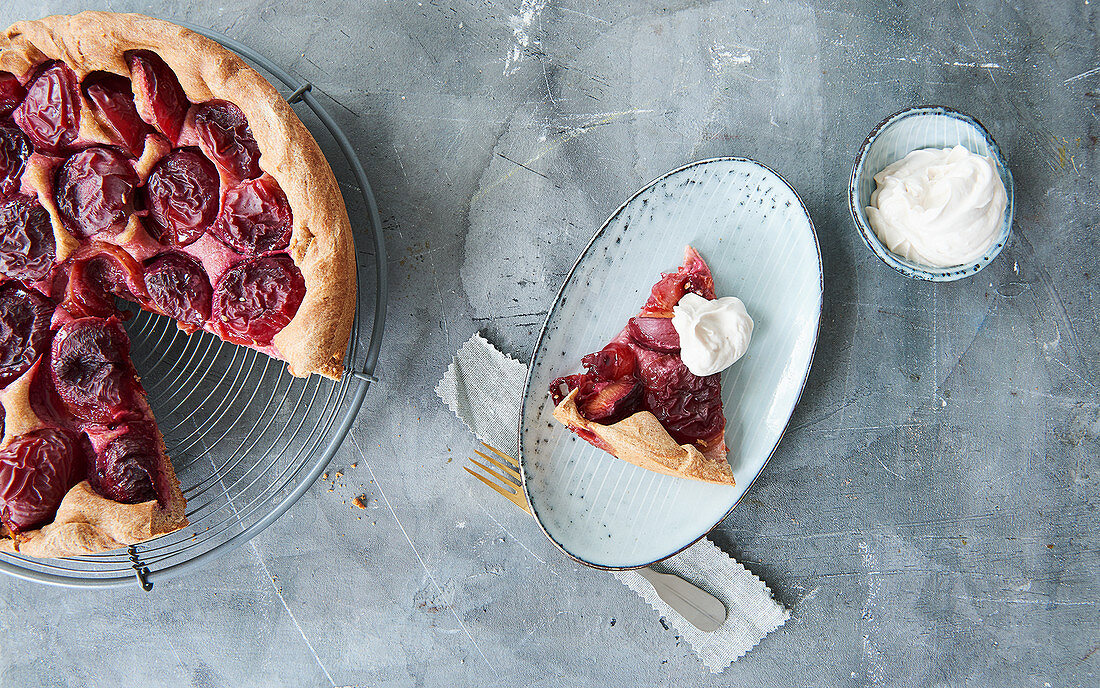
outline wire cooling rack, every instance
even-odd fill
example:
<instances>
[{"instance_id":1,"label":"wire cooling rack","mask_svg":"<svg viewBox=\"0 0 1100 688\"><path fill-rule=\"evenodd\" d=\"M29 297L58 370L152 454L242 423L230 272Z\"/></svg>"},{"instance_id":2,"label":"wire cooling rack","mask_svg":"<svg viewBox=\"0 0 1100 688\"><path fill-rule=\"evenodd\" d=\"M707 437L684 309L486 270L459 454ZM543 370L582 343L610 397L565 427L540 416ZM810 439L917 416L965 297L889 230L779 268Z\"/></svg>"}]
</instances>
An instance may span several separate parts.
<instances>
[{"instance_id":1,"label":"wire cooling rack","mask_svg":"<svg viewBox=\"0 0 1100 688\"><path fill-rule=\"evenodd\" d=\"M312 85L295 78L262 55L223 34L179 22L234 51L289 89L288 102L305 104L310 111L300 113L316 134L326 130L330 138L318 144L338 147L345 161L329 156L342 188L349 190L347 205L359 238L358 271L359 299L342 380L337 382L314 375L307 379L293 378L282 363L254 351L223 342L206 332L185 336L170 319L138 310L125 326L132 340L132 358L141 376L187 500L189 527L125 550L63 559L36 559L0 552L0 570L16 577L56 585L76 587L115 587L136 584L149 591L155 582L190 572L249 540L277 519L315 482L345 438L372 382L383 332L388 295L385 249L379 213L364 171L347 137L310 91ZM373 312L363 307L373 299Z\"/></svg>"}]
</instances>

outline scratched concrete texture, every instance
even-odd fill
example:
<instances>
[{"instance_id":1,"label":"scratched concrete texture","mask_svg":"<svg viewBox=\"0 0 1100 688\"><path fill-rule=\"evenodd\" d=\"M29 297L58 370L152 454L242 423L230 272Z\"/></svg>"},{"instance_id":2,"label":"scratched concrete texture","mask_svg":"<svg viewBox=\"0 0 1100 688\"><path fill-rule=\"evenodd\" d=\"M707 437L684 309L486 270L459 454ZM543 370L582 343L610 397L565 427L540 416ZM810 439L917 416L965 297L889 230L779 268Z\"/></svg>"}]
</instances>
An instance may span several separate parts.
<instances>
[{"instance_id":1,"label":"scratched concrete texture","mask_svg":"<svg viewBox=\"0 0 1100 688\"><path fill-rule=\"evenodd\" d=\"M228 33L308 80L359 149L383 213L393 292L380 376L332 468L344 475L316 485L274 526L206 570L141 591L84 592L0 579L1 685L385 686L482 685L867 686L871 685L1084 686L1100 684L1100 451L1099 154L1100 124L1100 3L1075 0L1015 3L992 0L836 2L449 0L386 2L371 0L104 1L20 0L0 4L0 23L97 6L187 20ZM793 618L723 674L713 676L639 598L608 575L570 562L517 510L460 470L475 443L432 391L453 351L477 329L524 360L563 278L591 234L622 201L652 178L685 162L717 155L752 156L783 174L802 195L817 226L825 265L825 309L815 364L786 438L743 502L710 536L769 584ZM962 108L987 125L1009 158L1017 185L1015 241L978 277L945 286L909 281L887 269L861 244L846 209L846 185L857 148L873 125L893 111L926 102ZM368 496L365 512L350 506L359 493Z\"/></svg>"}]
</instances>

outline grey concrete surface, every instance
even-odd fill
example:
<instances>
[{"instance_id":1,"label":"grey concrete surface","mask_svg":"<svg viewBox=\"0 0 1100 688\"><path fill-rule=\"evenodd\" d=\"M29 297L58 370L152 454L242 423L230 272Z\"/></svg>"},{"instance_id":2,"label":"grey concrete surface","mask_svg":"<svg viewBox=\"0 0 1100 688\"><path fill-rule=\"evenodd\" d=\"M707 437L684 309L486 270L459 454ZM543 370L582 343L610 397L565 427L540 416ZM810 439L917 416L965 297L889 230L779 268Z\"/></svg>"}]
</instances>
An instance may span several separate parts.
<instances>
[{"instance_id":1,"label":"grey concrete surface","mask_svg":"<svg viewBox=\"0 0 1100 688\"><path fill-rule=\"evenodd\" d=\"M1100 132L1100 3L1087 1L641 2L510 0L338 0L10 1L0 4L0 23L93 7L141 12L210 26L255 47L312 83L359 148L384 216L394 291L380 377L333 467L344 476L315 487L270 529L205 571L142 591L83 592L0 579L0 685L188 685L199 686L793 686L868 685L1085 686L1100 684L1100 451L1100 260L1097 136ZM780 448L743 503L710 536L767 582L794 618L721 676L709 676L682 641L611 576L571 563L517 510L470 479L459 468L474 442L431 392L453 350L478 328L520 358L529 355L545 312L581 247L614 207L654 176L692 160L728 153L756 158L783 174L803 196L818 227L826 274L826 311L811 379ZM925 102L954 106L985 122L1006 153L1017 182L1016 241L978 277L948 286L911 282L886 269L860 242L846 210L846 185L857 147L874 124L893 111ZM361 492L369 496L366 512L350 506Z\"/></svg>"}]
</instances>

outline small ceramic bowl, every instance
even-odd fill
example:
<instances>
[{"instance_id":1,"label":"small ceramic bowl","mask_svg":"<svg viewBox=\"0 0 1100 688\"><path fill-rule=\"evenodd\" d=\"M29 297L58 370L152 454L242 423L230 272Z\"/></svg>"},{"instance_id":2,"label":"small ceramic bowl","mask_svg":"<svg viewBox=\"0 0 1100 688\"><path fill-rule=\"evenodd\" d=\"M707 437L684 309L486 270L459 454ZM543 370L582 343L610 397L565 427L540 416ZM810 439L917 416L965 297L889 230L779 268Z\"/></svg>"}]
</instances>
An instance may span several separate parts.
<instances>
[{"instance_id":1,"label":"small ceramic bowl","mask_svg":"<svg viewBox=\"0 0 1100 688\"><path fill-rule=\"evenodd\" d=\"M1009 240L1014 214L1014 182L1006 162L993 138L977 120L961 112L944 107L928 106L909 109L890 116L873 129L861 147L849 186L849 199L851 215L866 245L884 262L907 277L940 282L953 281L976 274L998 255ZM875 184L874 176L889 165L901 159L914 150L951 147L960 144L972 152L994 159L1006 191L1007 201L1000 235L983 256L974 262L952 267L935 267L910 261L890 251L881 241L870 226L866 213Z\"/></svg>"}]
</instances>

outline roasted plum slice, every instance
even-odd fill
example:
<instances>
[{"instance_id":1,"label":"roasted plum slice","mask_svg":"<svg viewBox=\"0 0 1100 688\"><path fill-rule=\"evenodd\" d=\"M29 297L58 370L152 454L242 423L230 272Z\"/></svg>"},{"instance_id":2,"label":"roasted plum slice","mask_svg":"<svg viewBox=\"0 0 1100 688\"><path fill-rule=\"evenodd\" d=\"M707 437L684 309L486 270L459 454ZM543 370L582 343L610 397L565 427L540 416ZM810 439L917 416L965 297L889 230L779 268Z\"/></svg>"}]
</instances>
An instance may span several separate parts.
<instances>
[{"instance_id":1,"label":"roasted plum slice","mask_svg":"<svg viewBox=\"0 0 1100 688\"><path fill-rule=\"evenodd\" d=\"M27 88L26 95L12 115L17 124L27 135L36 149L48 154L55 155L62 153L72 146L79 134L79 127L81 103L77 76L64 62L54 61L43 64Z\"/></svg>"},{"instance_id":2,"label":"roasted plum slice","mask_svg":"<svg viewBox=\"0 0 1100 688\"><path fill-rule=\"evenodd\" d=\"M241 261L226 271L219 280L213 295L212 316L223 338L238 344L265 346L270 344L274 335L283 329L293 318L305 294L305 283L300 271L287 254L274 254Z\"/></svg>"},{"instance_id":3,"label":"roasted plum slice","mask_svg":"<svg viewBox=\"0 0 1100 688\"><path fill-rule=\"evenodd\" d=\"M658 315L671 316L674 307L686 293L691 292L708 299L714 299L715 295L713 278L709 268L698 253L690 246L685 254L684 264L675 272L662 274L661 278L651 290L651 294L642 310L641 316Z\"/></svg>"},{"instance_id":4,"label":"roasted plum slice","mask_svg":"<svg viewBox=\"0 0 1100 688\"><path fill-rule=\"evenodd\" d=\"M258 162L260 155L259 147L243 112L235 104L222 100L212 100L195 107L194 125L204 152L227 172L234 181L259 177L261 173Z\"/></svg>"},{"instance_id":5,"label":"roasted plum slice","mask_svg":"<svg viewBox=\"0 0 1100 688\"><path fill-rule=\"evenodd\" d=\"M13 112L24 98L26 94L26 90L17 78L9 72L4 71L0 71L0 117L5 117Z\"/></svg>"},{"instance_id":6,"label":"roasted plum slice","mask_svg":"<svg viewBox=\"0 0 1100 688\"><path fill-rule=\"evenodd\" d=\"M159 467L160 448L155 429L147 421L132 421L113 428L88 427L95 449L94 465L89 467L88 478L91 487L102 496L120 503L132 504L158 499Z\"/></svg>"},{"instance_id":7,"label":"roasted plum slice","mask_svg":"<svg viewBox=\"0 0 1100 688\"><path fill-rule=\"evenodd\" d=\"M50 322L55 306L45 297L14 282L10 282L0 287L0 388L8 385L32 366L39 356L48 350L50 338Z\"/></svg>"},{"instance_id":8,"label":"roasted plum slice","mask_svg":"<svg viewBox=\"0 0 1100 688\"><path fill-rule=\"evenodd\" d=\"M148 50L135 50L126 52L126 58L131 70L131 76L135 97L144 120L158 128L174 145L179 138L190 104L176 75L160 56Z\"/></svg>"},{"instance_id":9,"label":"roasted plum slice","mask_svg":"<svg viewBox=\"0 0 1100 688\"><path fill-rule=\"evenodd\" d=\"M24 134L16 127L0 123L0 199L9 197L14 194L20 189L22 176L26 163L32 152L31 144Z\"/></svg>"},{"instance_id":10,"label":"roasted plum slice","mask_svg":"<svg viewBox=\"0 0 1100 688\"><path fill-rule=\"evenodd\" d=\"M140 385L129 357L130 343L117 318L107 318L79 318L62 325L54 336L51 354L51 369L55 389L66 409L78 419L98 423L115 423L138 418L140 414L137 410L140 397Z\"/></svg>"},{"instance_id":11,"label":"roasted plum slice","mask_svg":"<svg viewBox=\"0 0 1100 688\"><path fill-rule=\"evenodd\" d=\"M617 422L639 410L639 404L642 399L643 387L635 377L630 376L607 382L595 382L578 393L577 401L578 409L584 417L594 422L609 424Z\"/></svg>"},{"instance_id":12,"label":"roasted plum slice","mask_svg":"<svg viewBox=\"0 0 1100 688\"><path fill-rule=\"evenodd\" d=\"M572 390L577 389L575 401L580 412L586 419L603 424L611 424L619 421L640 410L640 405L643 398L643 387L639 380L632 374L608 381L600 381L588 374L579 374L556 379L551 385L550 392L555 404L559 404Z\"/></svg>"},{"instance_id":13,"label":"roasted plum slice","mask_svg":"<svg viewBox=\"0 0 1100 688\"><path fill-rule=\"evenodd\" d=\"M55 240L48 212L32 197L18 196L0 204L0 273L12 278L26 280L38 280L47 276L55 259Z\"/></svg>"},{"instance_id":14,"label":"roasted plum slice","mask_svg":"<svg viewBox=\"0 0 1100 688\"><path fill-rule=\"evenodd\" d=\"M651 360L642 372L641 377L645 387L644 406L655 416L678 443L687 444L710 440L720 433L725 424L722 408L720 380L720 375L701 377L693 375L677 356L660 356Z\"/></svg>"},{"instance_id":15,"label":"roasted plum slice","mask_svg":"<svg viewBox=\"0 0 1100 688\"><path fill-rule=\"evenodd\" d=\"M210 318L212 290L207 274L198 260L179 251L169 251L148 260L144 266L144 276L150 304L158 311L180 322L188 332L194 332Z\"/></svg>"},{"instance_id":16,"label":"roasted plum slice","mask_svg":"<svg viewBox=\"0 0 1100 688\"><path fill-rule=\"evenodd\" d=\"M600 351L582 357L582 363L594 379L598 381L612 381L628 376L633 376L637 365L636 357L633 351L628 345L617 342L611 342Z\"/></svg>"},{"instance_id":17,"label":"roasted plum slice","mask_svg":"<svg viewBox=\"0 0 1100 688\"><path fill-rule=\"evenodd\" d=\"M84 78L82 85L85 95L119 142L125 146L135 157L140 157L144 148L145 137L152 130L139 115L136 109L130 80L122 76L107 72L93 72Z\"/></svg>"},{"instance_id":18,"label":"roasted plum slice","mask_svg":"<svg viewBox=\"0 0 1100 688\"><path fill-rule=\"evenodd\" d=\"M638 316L630 319L628 323L628 330L631 338L635 343L644 348L661 353L678 353L680 349L680 341L679 336L672 323L671 318Z\"/></svg>"},{"instance_id":19,"label":"roasted plum slice","mask_svg":"<svg viewBox=\"0 0 1100 688\"><path fill-rule=\"evenodd\" d=\"M156 230L162 241L179 245L187 245L197 240L216 219L218 214L219 176L216 166L197 149L181 149L172 152L155 166L148 179L145 189L145 201Z\"/></svg>"},{"instance_id":20,"label":"roasted plum slice","mask_svg":"<svg viewBox=\"0 0 1100 688\"><path fill-rule=\"evenodd\" d=\"M51 520L68 490L83 477L84 465L81 447L67 431L54 428L40 428L15 438L0 453L0 519L11 533L19 534Z\"/></svg>"},{"instance_id":21,"label":"roasted plum slice","mask_svg":"<svg viewBox=\"0 0 1100 688\"><path fill-rule=\"evenodd\" d=\"M74 317L107 317L118 314L113 297L119 297L142 305L149 299L141 265L122 248L111 244L94 242L82 249L71 259L63 307Z\"/></svg>"},{"instance_id":22,"label":"roasted plum slice","mask_svg":"<svg viewBox=\"0 0 1100 688\"><path fill-rule=\"evenodd\" d=\"M135 190L140 181L133 167L124 155L115 149L104 147L92 147L76 153L62 165L57 175L56 200L63 225L78 238L87 238L104 233L117 233L124 229L135 208Z\"/></svg>"},{"instance_id":23,"label":"roasted plum slice","mask_svg":"<svg viewBox=\"0 0 1100 688\"><path fill-rule=\"evenodd\" d=\"M242 254L251 255L284 249L288 246L292 227L290 206L278 183L269 176L248 180L226 190L214 233L225 242Z\"/></svg>"},{"instance_id":24,"label":"roasted plum slice","mask_svg":"<svg viewBox=\"0 0 1100 688\"><path fill-rule=\"evenodd\" d=\"M583 356L582 363L588 372L556 379L551 385L550 392L555 404L559 404L572 389L578 389L576 403L582 415L589 420L606 424L617 422L637 411L642 400L643 388L636 376L637 361L633 350L626 344L612 341L600 351Z\"/></svg>"}]
</instances>

